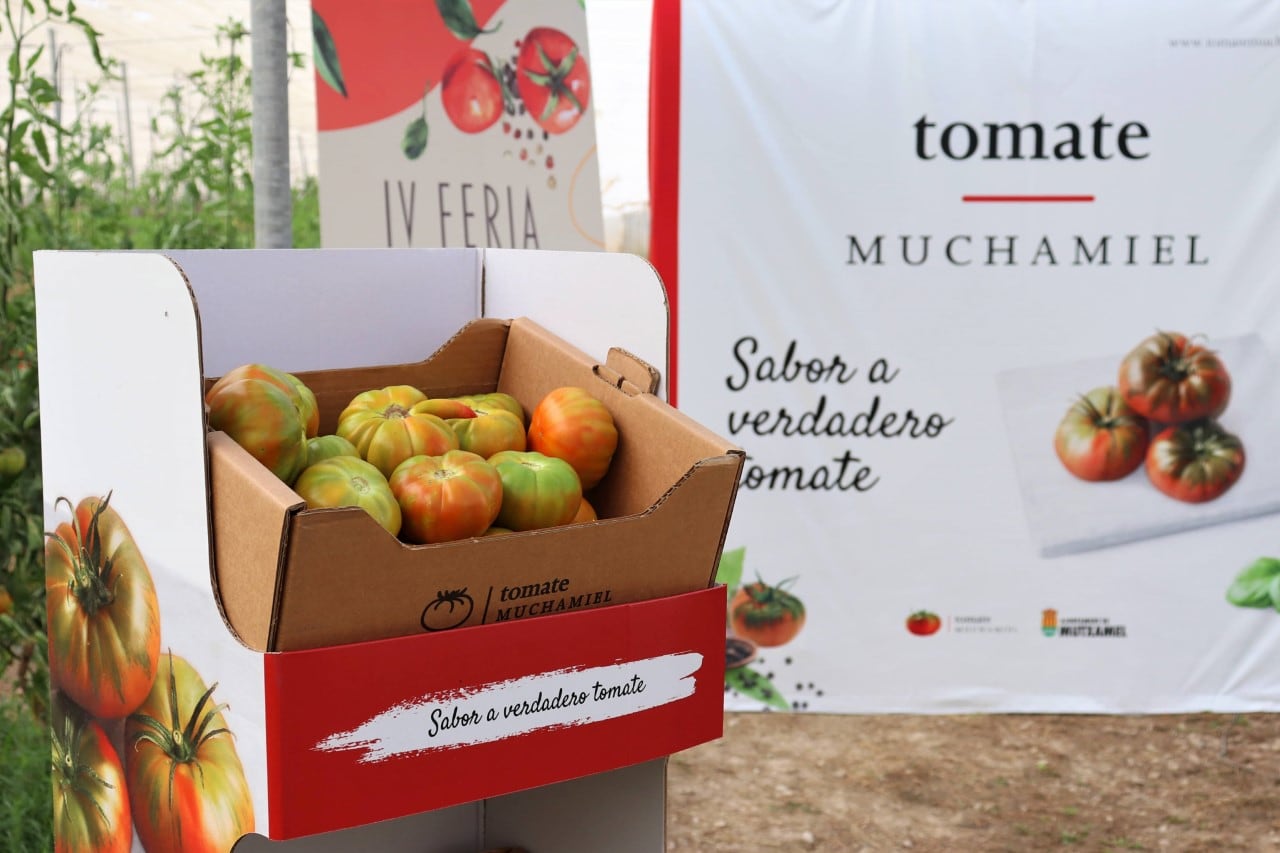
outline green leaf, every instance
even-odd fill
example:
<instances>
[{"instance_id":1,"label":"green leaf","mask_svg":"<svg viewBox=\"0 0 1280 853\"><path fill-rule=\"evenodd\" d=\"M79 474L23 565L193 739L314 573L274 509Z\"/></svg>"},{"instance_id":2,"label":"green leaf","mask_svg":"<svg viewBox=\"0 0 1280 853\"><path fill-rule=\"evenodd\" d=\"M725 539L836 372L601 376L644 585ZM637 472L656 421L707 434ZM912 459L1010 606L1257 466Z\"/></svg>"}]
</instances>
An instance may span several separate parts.
<instances>
[{"instance_id":1,"label":"green leaf","mask_svg":"<svg viewBox=\"0 0 1280 853\"><path fill-rule=\"evenodd\" d=\"M1272 590L1273 582L1280 577L1280 559L1268 557L1260 557L1239 573L1227 591L1226 598L1231 604L1241 607L1280 607L1280 601L1274 598Z\"/></svg>"},{"instance_id":2,"label":"green leaf","mask_svg":"<svg viewBox=\"0 0 1280 853\"><path fill-rule=\"evenodd\" d=\"M469 0L436 0L436 5L444 23L456 38L469 42L481 34L496 32L500 26L500 22L489 29L481 29L476 20Z\"/></svg>"},{"instance_id":3,"label":"green leaf","mask_svg":"<svg viewBox=\"0 0 1280 853\"><path fill-rule=\"evenodd\" d=\"M428 138L428 126L425 117L418 117L411 122L406 129L402 142L402 149L406 157L411 160L417 159L424 151L427 146Z\"/></svg>"},{"instance_id":4,"label":"green leaf","mask_svg":"<svg viewBox=\"0 0 1280 853\"><path fill-rule=\"evenodd\" d=\"M1269 595L1276 610L1280 612L1280 574L1277 574L1272 580L1268 588Z\"/></svg>"},{"instance_id":5,"label":"green leaf","mask_svg":"<svg viewBox=\"0 0 1280 853\"><path fill-rule=\"evenodd\" d=\"M32 141L40 157L46 164L51 162L50 152L48 146L45 133L43 129L37 128L32 133Z\"/></svg>"},{"instance_id":6,"label":"green leaf","mask_svg":"<svg viewBox=\"0 0 1280 853\"><path fill-rule=\"evenodd\" d=\"M741 582L745 558L745 546L731 550L723 551L719 562L715 579L717 583L722 583L728 588L727 593L731 599Z\"/></svg>"},{"instance_id":7,"label":"green leaf","mask_svg":"<svg viewBox=\"0 0 1280 853\"><path fill-rule=\"evenodd\" d=\"M320 15L312 9L314 56L315 66L322 79L332 88L345 98L348 94L340 65L336 44L326 23Z\"/></svg>"},{"instance_id":8,"label":"green leaf","mask_svg":"<svg viewBox=\"0 0 1280 853\"><path fill-rule=\"evenodd\" d=\"M757 700L772 708L789 712L792 708L770 680L749 666L726 670L725 683L733 690L744 696Z\"/></svg>"}]
</instances>

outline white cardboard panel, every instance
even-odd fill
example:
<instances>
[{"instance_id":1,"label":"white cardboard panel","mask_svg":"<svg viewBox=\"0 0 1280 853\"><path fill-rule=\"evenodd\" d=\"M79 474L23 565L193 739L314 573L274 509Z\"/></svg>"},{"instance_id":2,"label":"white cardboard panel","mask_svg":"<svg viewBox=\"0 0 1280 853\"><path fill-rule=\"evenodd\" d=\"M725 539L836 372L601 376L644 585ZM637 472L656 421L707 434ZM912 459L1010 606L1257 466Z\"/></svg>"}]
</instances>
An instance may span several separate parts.
<instances>
[{"instance_id":1,"label":"white cardboard panel","mask_svg":"<svg viewBox=\"0 0 1280 853\"><path fill-rule=\"evenodd\" d=\"M206 374L214 377L240 364L260 361L290 372L415 361L427 357L462 325L479 315L479 252L471 250L355 250L200 250L168 252L188 275L198 303Z\"/></svg>"},{"instance_id":2,"label":"white cardboard panel","mask_svg":"<svg viewBox=\"0 0 1280 853\"><path fill-rule=\"evenodd\" d=\"M484 314L491 317L526 317L603 361L610 347L620 347L644 359L666 378L668 367L668 313L666 291L653 268L640 256L581 252L535 252L485 249ZM665 383L659 394L665 398Z\"/></svg>"}]
</instances>

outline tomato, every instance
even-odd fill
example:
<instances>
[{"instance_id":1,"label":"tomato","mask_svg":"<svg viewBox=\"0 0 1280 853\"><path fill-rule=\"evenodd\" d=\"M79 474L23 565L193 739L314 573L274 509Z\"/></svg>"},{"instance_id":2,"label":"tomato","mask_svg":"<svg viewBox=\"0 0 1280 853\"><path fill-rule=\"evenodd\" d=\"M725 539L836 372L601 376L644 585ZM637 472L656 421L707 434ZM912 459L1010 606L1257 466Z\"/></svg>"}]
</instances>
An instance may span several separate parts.
<instances>
[{"instance_id":1,"label":"tomato","mask_svg":"<svg viewBox=\"0 0 1280 853\"><path fill-rule=\"evenodd\" d=\"M51 717L52 741L53 840L55 853L128 853L132 847L133 832L123 766L103 727L63 700L55 699Z\"/></svg>"},{"instance_id":2,"label":"tomato","mask_svg":"<svg viewBox=\"0 0 1280 853\"><path fill-rule=\"evenodd\" d=\"M566 386L551 391L538 403L532 414L528 431L529 448L534 451L566 460L578 474L584 491L592 488L606 475L618 442L618 433L611 414L605 406L581 387Z\"/></svg>"},{"instance_id":3,"label":"tomato","mask_svg":"<svg viewBox=\"0 0 1280 853\"><path fill-rule=\"evenodd\" d=\"M761 647L774 647L783 645L794 639L804 625L806 617L805 608L799 599L785 589L790 581L784 581L775 586L768 585L762 579L740 586L729 605L730 621L735 634Z\"/></svg>"},{"instance_id":4,"label":"tomato","mask_svg":"<svg viewBox=\"0 0 1280 853\"><path fill-rule=\"evenodd\" d=\"M151 574L124 521L110 505L107 498L85 498L74 508L70 522L61 522L45 542L46 594L50 673L56 686L96 718L109 719L124 717L139 706L153 686L158 666L160 634L158 603ZM56 505L71 502L59 497Z\"/></svg>"},{"instance_id":5,"label":"tomato","mask_svg":"<svg viewBox=\"0 0 1280 853\"><path fill-rule=\"evenodd\" d=\"M265 365L255 363L242 365L230 371L215 382L206 393L206 402L210 402L227 385L245 379L255 379L269 382L288 394L299 412L304 424L308 438L318 435L319 415L318 404L314 393L294 375Z\"/></svg>"},{"instance_id":6,"label":"tomato","mask_svg":"<svg viewBox=\"0 0 1280 853\"><path fill-rule=\"evenodd\" d=\"M1165 428L1152 439L1146 459L1146 471L1153 485L1166 495L1185 502L1200 503L1218 498L1235 484L1243 472L1245 464L1245 450L1239 438L1225 430L1215 421L1204 420Z\"/></svg>"},{"instance_id":7,"label":"tomato","mask_svg":"<svg viewBox=\"0 0 1280 853\"><path fill-rule=\"evenodd\" d=\"M577 474L566 461L531 451L501 451L488 459L501 476L502 490L501 509L497 517L497 525L516 531L520 531L557 526L570 522L578 511L582 497L582 488Z\"/></svg>"},{"instance_id":8,"label":"tomato","mask_svg":"<svg viewBox=\"0 0 1280 853\"><path fill-rule=\"evenodd\" d=\"M163 660L154 686L143 705L126 720L124 750L129 797L137 835L147 853L199 853L230 850L241 836L254 831L253 803L232 733L228 730L219 706L211 696L218 685L207 688L202 678L186 660L170 653Z\"/></svg>"},{"instance_id":9,"label":"tomato","mask_svg":"<svg viewBox=\"0 0 1280 853\"><path fill-rule=\"evenodd\" d=\"M1148 422L1129 407L1113 387L1099 387L1082 396L1070 407L1057 428L1054 439L1054 448L1062 464L1075 476L1088 481L1108 481L1123 478L1142 465L1148 444L1149 432Z\"/></svg>"},{"instance_id":10,"label":"tomato","mask_svg":"<svg viewBox=\"0 0 1280 853\"><path fill-rule=\"evenodd\" d=\"M561 31L546 27L533 28L524 38L517 59L517 88L531 119L550 134L565 133L580 120L589 105L590 81L586 60L573 40Z\"/></svg>"},{"instance_id":11,"label":"tomato","mask_svg":"<svg viewBox=\"0 0 1280 853\"><path fill-rule=\"evenodd\" d=\"M941 628L941 621L938 615L929 611L921 610L908 615L906 622L907 631L918 636L927 636L935 633Z\"/></svg>"},{"instance_id":12,"label":"tomato","mask_svg":"<svg viewBox=\"0 0 1280 853\"><path fill-rule=\"evenodd\" d=\"M315 437L308 440L307 445L307 463L308 467L326 459L344 456L359 458L359 453L354 446L346 439L335 434Z\"/></svg>"},{"instance_id":13,"label":"tomato","mask_svg":"<svg viewBox=\"0 0 1280 853\"><path fill-rule=\"evenodd\" d=\"M25 451L20 446L9 446L0 451L0 480L8 481L16 476L26 469L27 459Z\"/></svg>"},{"instance_id":14,"label":"tomato","mask_svg":"<svg viewBox=\"0 0 1280 853\"><path fill-rule=\"evenodd\" d=\"M1230 397L1231 381L1225 366L1214 352L1203 347L1179 333L1158 332L1142 342L1124 357L1120 367L1118 388L1123 398L1137 413L1158 423L1180 423L1204 417L1216 417L1224 410Z\"/></svg>"},{"instance_id":15,"label":"tomato","mask_svg":"<svg viewBox=\"0 0 1280 853\"><path fill-rule=\"evenodd\" d=\"M336 456L319 462L304 470L294 485L295 491L306 501L309 508L354 506L362 508L393 536L399 533L402 522L401 511L386 478L375 466L355 456Z\"/></svg>"},{"instance_id":16,"label":"tomato","mask_svg":"<svg viewBox=\"0 0 1280 853\"><path fill-rule=\"evenodd\" d=\"M447 115L456 128L465 133L478 133L493 125L503 115L504 103L502 86L490 57L484 51L473 48L463 48L452 57L444 69L440 90L442 103Z\"/></svg>"},{"instance_id":17,"label":"tomato","mask_svg":"<svg viewBox=\"0 0 1280 853\"><path fill-rule=\"evenodd\" d=\"M300 412L287 392L267 380L242 379L229 383L208 397L210 428L226 433L280 479L291 484L307 462L306 427Z\"/></svg>"},{"instance_id":18,"label":"tomato","mask_svg":"<svg viewBox=\"0 0 1280 853\"><path fill-rule=\"evenodd\" d=\"M569 523L573 524L589 522L597 520L598 516L594 508L585 497L581 501L578 511Z\"/></svg>"},{"instance_id":19,"label":"tomato","mask_svg":"<svg viewBox=\"0 0 1280 853\"><path fill-rule=\"evenodd\" d=\"M460 448L487 458L498 452L506 450L525 451L527 446L527 438L523 421L516 415L506 410L497 409L468 419L450 419L448 423L458 437Z\"/></svg>"},{"instance_id":20,"label":"tomato","mask_svg":"<svg viewBox=\"0 0 1280 853\"><path fill-rule=\"evenodd\" d=\"M416 411L434 415L444 420L459 419L470 419L477 416L477 412L461 400L454 398L431 398L418 404L414 407Z\"/></svg>"},{"instance_id":21,"label":"tomato","mask_svg":"<svg viewBox=\"0 0 1280 853\"><path fill-rule=\"evenodd\" d=\"M465 395L454 398L468 406L478 415L488 414L496 410L504 410L516 415L523 425L525 418L524 409L516 398L503 392L493 392L471 395Z\"/></svg>"},{"instance_id":22,"label":"tomato","mask_svg":"<svg viewBox=\"0 0 1280 853\"><path fill-rule=\"evenodd\" d=\"M460 450L452 450L437 456L415 456L398 466L390 479L390 488L402 510L404 538L417 543L436 543L483 535L493 522L502 504L502 482L495 467L476 454Z\"/></svg>"},{"instance_id":23,"label":"tomato","mask_svg":"<svg viewBox=\"0 0 1280 853\"><path fill-rule=\"evenodd\" d=\"M356 447L362 458L370 462L389 478L400 463L416 455L436 456L459 447L455 433L443 419L429 411L439 405L411 386L399 385L365 392L354 398L339 416L337 434L347 439Z\"/></svg>"}]
</instances>

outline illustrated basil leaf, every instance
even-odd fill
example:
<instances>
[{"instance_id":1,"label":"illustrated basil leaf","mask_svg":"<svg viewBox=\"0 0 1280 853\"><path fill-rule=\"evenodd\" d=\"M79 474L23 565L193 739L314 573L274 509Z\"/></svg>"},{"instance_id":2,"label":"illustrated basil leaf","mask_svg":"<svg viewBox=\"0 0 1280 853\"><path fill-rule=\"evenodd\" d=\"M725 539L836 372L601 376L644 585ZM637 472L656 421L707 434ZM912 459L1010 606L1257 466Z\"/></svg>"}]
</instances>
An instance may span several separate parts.
<instances>
[{"instance_id":1,"label":"illustrated basil leaf","mask_svg":"<svg viewBox=\"0 0 1280 853\"><path fill-rule=\"evenodd\" d=\"M747 667L726 670L725 684L740 694L759 701L775 709L786 711L792 710L789 703L783 698L771 681L757 671Z\"/></svg>"},{"instance_id":2,"label":"illustrated basil leaf","mask_svg":"<svg viewBox=\"0 0 1280 853\"><path fill-rule=\"evenodd\" d=\"M496 32L500 26L500 22L489 29L483 29L478 25L469 0L436 0L436 5L442 19L446 26L456 38L465 41L471 41L480 34Z\"/></svg>"},{"instance_id":3,"label":"illustrated basil leaf","mask_svg":"<svg viewBox=\"0 0 1280 853\"><path fill-rule=\"evenodd\" d=\"M1231 604L1241 607L1280 607L1280 600L1275 599L1273 591L1274 581L1280 580L1280 559L1263 557L1256 560L1239 573L1227 591L1226 598Z\"/></svg>"},{"instance_id":4,"label":"illustrated basil leaf","mask_svg":"<svg viewBox=\"0 0 1280 853\"><path fill-rule=\"evenodd\" d=\"M723 551L718 566L715 581L727 586L727 593L730 598L735 594L741 582L745 557L745 547Z\"/></svg>"},{"instance_id":5,"label":"illustrated basil leaf","mask_svg":"<svg viewBox=\"0 0 1280 853\"><path fill-rule=\"evenodd\" d=\"M336 46L325 20L312 9L313 38L315 66L322 79L332 88L344 97L348 95L342 73Z\"/></svg>"},{"instance_id":6,"label":"illustrated basil leaf","mask_svg":"<svg viewBox=\"0 0 1280 853\"><path fill-rule=\"evenodd\" d=\"M413 120L406 129L402 142L402 148L406 157L411 160L417 159L424 151L427 146L428 138L428 126L425 118L420 117Z\"/></svg>"},{"instance_id":7,"label":"illustrated basil leaf","mask_svg":"<svg viewBox=\"0 0 1280 853\"><path fill-rule=\"evenodd\" d=\"M1276 610L1280 612L1280 573L1271 579L1268 590L1272 603Z\"/></svg>"}]
</instances>

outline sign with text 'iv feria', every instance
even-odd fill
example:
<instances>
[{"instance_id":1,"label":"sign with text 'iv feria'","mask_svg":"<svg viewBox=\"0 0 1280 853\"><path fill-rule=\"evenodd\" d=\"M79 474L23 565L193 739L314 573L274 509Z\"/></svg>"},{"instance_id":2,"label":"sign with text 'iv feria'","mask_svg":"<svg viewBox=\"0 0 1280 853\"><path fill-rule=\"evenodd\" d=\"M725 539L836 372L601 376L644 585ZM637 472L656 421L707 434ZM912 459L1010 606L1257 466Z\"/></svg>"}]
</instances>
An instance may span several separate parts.
<instances>
[{"instance_id":1,"label":"sign with text 'iv feria'","mask_svg":"<svg viewBox=\"0 0 1280 853\"><path fill-rule=\"evenodd\" d=\"M580 0L550 0L538 3L479 0L384 0L374 3L313 0L312 17L317 100L321 242L328 247L472 247L586 250L603 248L604 237L585 13Z\"/></svg>"},{"instance_id":2,"label":"sign with text 'iv feria'","mask_svg":"<svg viewBox=\"0 0 1280 853\"><path fill-rule=\"evenodd\" d=\"M676 293L678 405L741 444L748 455L721 573L731 586L729 704L849 712L1177 712L1280 710L1280 170L1280 4L1171 2L1080 4L1047 0L775 2L656 0L654 262Z\"/></svg>"}]
</instances>

